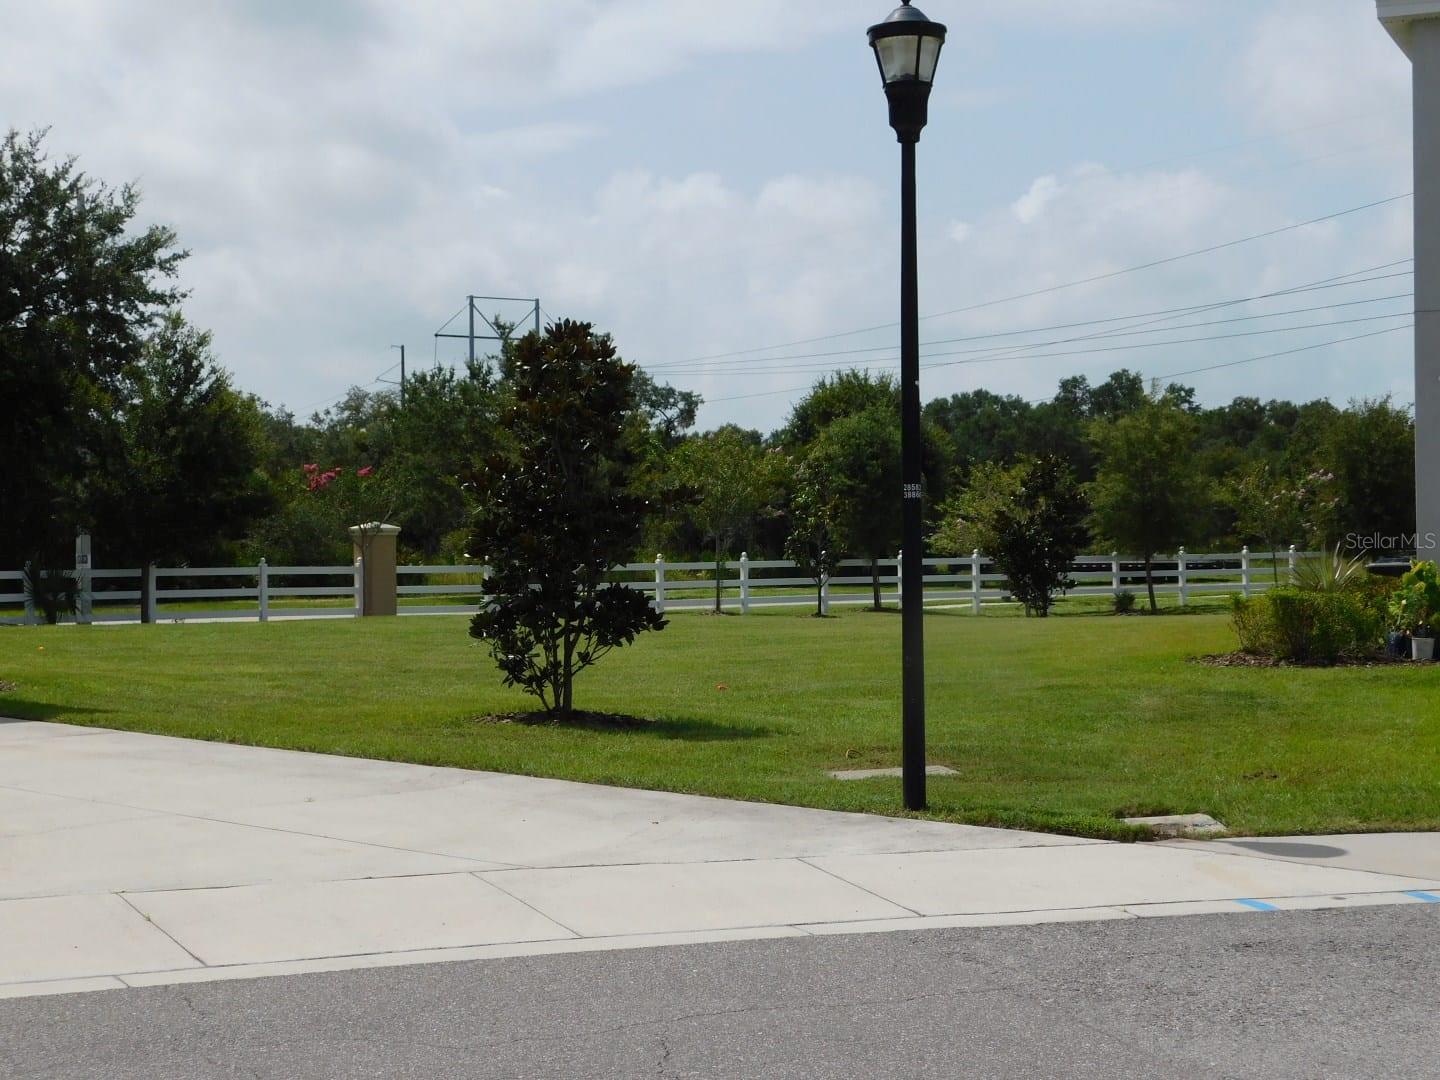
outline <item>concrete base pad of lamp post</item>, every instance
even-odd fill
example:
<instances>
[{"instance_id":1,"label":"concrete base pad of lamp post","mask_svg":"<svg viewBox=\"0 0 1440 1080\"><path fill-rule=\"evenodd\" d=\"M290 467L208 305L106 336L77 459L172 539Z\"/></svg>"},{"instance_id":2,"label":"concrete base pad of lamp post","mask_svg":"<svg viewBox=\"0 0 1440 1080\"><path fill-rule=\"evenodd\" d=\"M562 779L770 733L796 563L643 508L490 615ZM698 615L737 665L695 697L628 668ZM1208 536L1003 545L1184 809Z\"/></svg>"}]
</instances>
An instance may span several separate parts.
<instances>
[{"instance_id":1,"label":"concrete base pad of lamp post","mask_svg":"<svg viewBox=\"0 0 1440 1080\"><path fill-rule=\"evenodd\" d=\"M861 770L844 770L832 771L828 774L834 779L841 780L860 780L876 778L899 777L904 775L901 767ZM934 776L956 775L956 770L942 765L927 765L925 771L926 775Z\"/></svg>"}]
</instances>

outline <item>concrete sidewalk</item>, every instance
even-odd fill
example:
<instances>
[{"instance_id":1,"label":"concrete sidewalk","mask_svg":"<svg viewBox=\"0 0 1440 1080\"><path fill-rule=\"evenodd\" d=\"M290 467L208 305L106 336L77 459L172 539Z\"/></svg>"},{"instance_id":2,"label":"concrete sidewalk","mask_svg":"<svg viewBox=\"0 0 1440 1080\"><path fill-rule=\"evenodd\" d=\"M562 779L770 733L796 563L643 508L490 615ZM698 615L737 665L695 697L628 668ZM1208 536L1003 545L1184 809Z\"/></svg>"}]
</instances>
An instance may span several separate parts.
<instances>
[{"instance_id":1,"label":"concrete sidewalk","mask_svg":"<svg viewBox=\"0 0 1440 1080\"><path fill-rule=\"evenodd\" d=\"M0 721L0 997L500 956L751 938L1386 903L1434 903L1440 886L1440 838L1434 835L1123 845L1048 835L804 809L193 741L36 722Z\"/></svg>"}]
</instances>

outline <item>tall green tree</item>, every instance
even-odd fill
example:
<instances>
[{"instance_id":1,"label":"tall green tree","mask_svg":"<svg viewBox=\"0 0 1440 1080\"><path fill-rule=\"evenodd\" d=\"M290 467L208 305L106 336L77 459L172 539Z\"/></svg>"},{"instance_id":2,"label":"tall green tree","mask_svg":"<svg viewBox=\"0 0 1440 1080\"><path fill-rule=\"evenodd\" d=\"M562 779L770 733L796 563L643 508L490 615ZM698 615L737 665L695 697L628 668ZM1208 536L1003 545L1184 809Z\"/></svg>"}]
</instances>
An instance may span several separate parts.
<instances>
[{"instance_id":1,"label":"tall green tree","mask_svg":"<svg viewBox=\"0 0 1440 1080\"><path fill-rule=\"evenodd\" d=\"M996 394L982 388L930 401L924 408L924 418L948 433L954 448L953 467L963 483L977 465L987 462L1009 465L1034 448L1037 436L1045 427L1037 422L1036 407L1020 396Z\"/></svg>"},{"instance_id":2,"label":"tall green tree","mask_svg":"<svg viewBox=\"0 0 1440 1080\"><path fill-rule=\"evenodd\" d=\"M868 372L853 369L821 377L812 388L793 408L787 423L776 435L777 441L790 448L804 447L813 442L827 425L841 418L860 414L874 408L890 408L898 417L900 399L898 382L888 373L873 375Z\"/></svg>"},{"instance_id":3,"label":"tall green tree","mask_svg":"<svg viewBox=\"0 0 1440 1080\"><path fill-rule=\"evenodd\" d=\"M729 544L780 496L788 471L788 459L778 450L768 450L746 437L746 432L729 425L710 434L687 440L674 454L672 468L679 483L693 495L686 512L704 536L713 542L715 573L714 612L721 613L724 556Z\"/></svg>"},{"instance_id":4,"label":"tall green tree","mask_svg":"<svg viewBox=\"0 0 1440 1080\"><path fill-rule=\"evenodd\" d=\"M170 284L184 255L169 228L136 226L139 192L133 187L110 188L79 171L74 160L51 161L44 152L44 131L24 136L11 129L0 142L0 399L6 410L0 440L0 566L17 566L29 559L53 566L69 559L69 544L83 513L86 492L128 373L140 358L145 336L160 314L178 302L182 294Z\"/></svg>"},{"instance_id":5,"label":"tall green tree","mask_svg":"<svg viewBox=\"0 0 1440 1080\"><path fill-rule=\"evenodd\" d=\"M826 485L834 505L834 528L838 554L869 559L873 610L882 608L879 575L879 558L893 556L901 540L901 439L898 413L887 404L871 407L859 413L838 418L824 427L811 445L806 457L807 475L826 473Z\"/></svg>"},{"instance_id":6,"label":"tall green tree","mask_svg":"<svg viewBox=\"0 0 1440 1080\"><path fill-rule=\"evenodd\" d=\"M138 361L128 368L114 394L115 414L88 482L86 503L93 526L108 559L118 563L143 566L150 563L201 564L228 557L230 545L242 538L255 520L272 508L273 492L263 472L263 427L257 402L236 392L211 354L209 334L189 326L178 311L170 311L146 340Z\"/></svg>"},{"instance_id":7,"label":"tall green tree","mask_svg":"<svg viewBox=\"0 0 1440 1080\"><path fill-rule=\"evenodd\" d=\"M408 380L403 405L397 397L389 400L384 417L389 429L387 453L364 458L393 481L396 494L395 513L408 549L427 559L443 555L455 559L463 548L455 534L462 536L473 505L464 484L476 462L484 460L495 446L497 397L495 376L490 366L477 361L461 370L444 367L418 371Z\"/></svg>"},{"instance_id":8,"label":"tall green tree","mask_svg":"<svg viewBox=\"0 0 1440 1080\"><path fill-rule=\"evenodd\" d=\"M678 446L685 434L695 424L702 397L696 392L679 390L667 384L658 383L645 372L637 369L635 379L638 412L648 424L651 436L660 449L669 450Z\"/></svg>"},{"instance_id":9,"label":"tall green tree","mask_svg":"<svg viewBox=\"0 0 1440 1080\"><path fill-rule=\"evenodd\" d=\"M571 714L575 675L641 634L667 625L642 592L609 581L610 569L632 557L649 506L633 487L639 456L628 420L636 406L633 367L621 361L609 336L596 333L591 324L565 320L548 325L543 335L532 331L506 349L498 427L500 446L473 478L477 498L470 552L489 566L485 607L471 619L470 635L486 642L508 685L517 685L538 698L548 713Z\"/></svg>"},{"instance_id":10,"label":"tall green tree","mask_svg":"<svg viewBox=\"0 0 1440 1080\"><path fill-rule=\"evenodd\" d=\"M1088 433L1099 464L1097 476L1087 487L1095 535L1120 550L1143 557L1150 610L1157 611L1153 575L1154 556L1195 540L1195 532L1210 502L1209 480L1194 467L1193 453L1198 433L1196 418L1172 400L1152 397L1136 410L1112 420L1095 420Z\"/></svg>"},{"instance_id":11,"label":"tall green tree","mask_svg":"<svg viewBox=\"0 0 1440 1080\"><path fill-rule=\"evenodd\" d=\"M1316 538L1329 546L1348 533L1366 536L1400 537L1412 533L1415 526L1415 487L1414 422L1409 410L1395 405L1389 397L1351 402L1328 426L1318 446L1316 465L1333 476L1337 505L1331 534Z\"/></svg>"}]
</instances>

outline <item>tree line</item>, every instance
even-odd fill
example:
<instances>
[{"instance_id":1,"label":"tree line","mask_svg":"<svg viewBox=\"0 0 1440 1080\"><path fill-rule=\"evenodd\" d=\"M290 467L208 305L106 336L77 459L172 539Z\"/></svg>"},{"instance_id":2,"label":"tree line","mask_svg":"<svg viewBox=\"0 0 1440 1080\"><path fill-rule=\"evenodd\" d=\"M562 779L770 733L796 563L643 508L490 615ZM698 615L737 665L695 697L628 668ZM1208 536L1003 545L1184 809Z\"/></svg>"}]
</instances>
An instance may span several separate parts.
<instances>
[{"instance_id":1,"label":"tree line","mask_svg":"<svg viewBox=\"0 0 1440 1080\"><path fill-rule=\"evenodd\" d=\"M176 275L185 253L169 229L136 227L136 189L110 188L45 153L43 135L11 132L0 145L0 395L12 420L0 428L0 567L68 565L75 528L91 529L102 565L195 565L266 559L286 566L348 562L348 526L383 519L401 525L404 554L422 561L462 562L469 558L476 512L497 497L504 424L521 374L520 338L473 365L419 371L398 391L353 389L331 406L303 419L239 390L214 355L209 336L186 321ZM1238 398L1223 406L1203 407L1189 386L1149 386L1139 374L1122 370L1093 386L1083 375L1062 379L1051 399L1037 402L977 389L928 402L923 421L927 533L932 554L967 554L975 546L1036 570L1025 603L1043 614L1071 551L1117 549L1148 559L1184 543L1194 548L1333 543L1346 533L1401 535L1413 530L1413 424L1408 410L1384 398L1337 405ZM841 557L893 558L900 540L899 388L889 375L847 370L821 377L774 432L729 425L705 433L694 430L701 399L633 370L620 415L629 495L646 508L631 556L790 557L818 579Z\"/></svg>"}]
</instances>

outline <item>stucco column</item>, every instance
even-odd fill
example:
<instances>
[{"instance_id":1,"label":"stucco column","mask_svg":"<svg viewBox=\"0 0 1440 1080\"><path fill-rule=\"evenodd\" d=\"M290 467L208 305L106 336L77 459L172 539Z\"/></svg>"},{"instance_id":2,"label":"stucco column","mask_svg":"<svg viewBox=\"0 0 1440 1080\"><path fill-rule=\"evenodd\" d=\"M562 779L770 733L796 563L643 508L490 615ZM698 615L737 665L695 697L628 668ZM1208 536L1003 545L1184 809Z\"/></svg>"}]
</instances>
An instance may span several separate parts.
<instances>
[{"instance_id":1,"label":"stucco column","mask_svg":"<svg viewBox=\"0 0 1440 1080\"><path fill-rule=\"evenodd\" d=\"M354 557L363 559L362 589L364 598L363 611L365 616L397 615L397 538L401 530L398 526L374 522L349 528L353 543Z\"/></svg>"},{"instance_id":2,"label":"stucco column","mask_svg":"<svg viewBox=\"0 0 1440 1080\"><path fill-rule=\"evenodd\" d=\"M1440 556L1440 0L1378 0L1378 16L1412 61L1414 145L1415 360L1416 545L1421 559Z\"/></svg>"}]
</instances>

